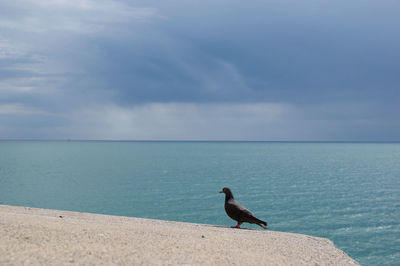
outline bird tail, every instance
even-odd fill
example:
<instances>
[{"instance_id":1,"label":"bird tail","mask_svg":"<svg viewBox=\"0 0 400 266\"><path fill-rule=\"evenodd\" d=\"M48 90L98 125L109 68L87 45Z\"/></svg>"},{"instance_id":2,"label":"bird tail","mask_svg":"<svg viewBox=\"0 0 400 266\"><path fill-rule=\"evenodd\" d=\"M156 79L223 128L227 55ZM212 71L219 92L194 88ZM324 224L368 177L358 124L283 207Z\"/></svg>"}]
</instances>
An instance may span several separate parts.
<instances>
[{"instance_id":1,"label":"bird tail","mask_svg":"<svg viewBox=\"0 0 400 266\"><path fill-rule=\"evenodd\" d=\"M263 221L259 219L257 219L257 223L256 224L264 228L265 229L267 229L267 222Z\"/></svg>"}]
</instances>

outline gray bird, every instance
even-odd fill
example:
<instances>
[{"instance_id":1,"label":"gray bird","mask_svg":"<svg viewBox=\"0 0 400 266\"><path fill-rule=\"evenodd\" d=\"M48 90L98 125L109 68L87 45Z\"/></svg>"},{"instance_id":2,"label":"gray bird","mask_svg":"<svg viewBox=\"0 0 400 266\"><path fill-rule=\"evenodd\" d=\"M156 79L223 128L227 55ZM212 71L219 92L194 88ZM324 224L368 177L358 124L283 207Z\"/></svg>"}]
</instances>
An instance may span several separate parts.
<instances>
[{"instance_id":1,"label":"gray bird","mask_svg":"<svg viewBox=\"0 0 400 266\"><path fill-rule=\"evenodd\" d=\"M232 228L240 228L241 224L245 222L253 224L257 224L265 229L267 229L267 223L257 218L248 210L242 205L236 201L235 200L232 193L230 189L226 187L225 187L218 193L225 193L225 210L228 216L233 219L237 221L237 225Z\"/></svg>"}]
</instances>

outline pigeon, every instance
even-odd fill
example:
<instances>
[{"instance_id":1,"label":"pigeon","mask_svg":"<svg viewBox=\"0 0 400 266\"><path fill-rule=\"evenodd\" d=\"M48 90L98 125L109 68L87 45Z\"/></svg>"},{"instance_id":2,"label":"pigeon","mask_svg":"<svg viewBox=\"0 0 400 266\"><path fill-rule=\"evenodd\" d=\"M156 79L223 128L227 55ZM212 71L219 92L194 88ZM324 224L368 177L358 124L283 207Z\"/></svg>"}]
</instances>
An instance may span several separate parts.
<instances>
[{"instance_id":1,"label":"pigeon","mask_svg":"<svg viewBox=\"0 0 400 266\"><path fill-rule=\"evenodd\" d=\"M245 222L258 225L265 229L267 229L267 223L255 217L255 215L253 214L242 205L235 200L232 193L230 189L226 187L225 187L218 193L225 193L225 210L228 216L233 219L237 221L237 225L231 228L240 228L241 224Z\"/></svg>"}]
</instances>

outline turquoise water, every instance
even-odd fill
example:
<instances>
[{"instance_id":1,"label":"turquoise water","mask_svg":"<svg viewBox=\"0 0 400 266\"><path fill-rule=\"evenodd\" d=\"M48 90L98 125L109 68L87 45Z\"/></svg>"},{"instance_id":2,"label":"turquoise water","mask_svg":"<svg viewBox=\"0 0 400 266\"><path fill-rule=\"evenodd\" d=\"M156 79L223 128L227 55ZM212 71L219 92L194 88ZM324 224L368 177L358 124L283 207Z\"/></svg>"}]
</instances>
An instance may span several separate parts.
<instances>
[{"instance_id":1,"label":"turquoise water","mask_svg":"<svg viewBox=\"0 0 400 266\"><path fill-rule=\"evenodd\" d=\"M237 200L254 212L258 217L267 221L271 230L301 233L329 238L339 247L363 265L397 265L400 260L400 143L285 143L263 142L112 142L0 141L0 204L18 205L170 220L223 225L236 224L226 216L223 209L224 197L218 193L224 185L230 187ZM249 229L258 227L245 224Z\"/></svg>"}]
</instances>

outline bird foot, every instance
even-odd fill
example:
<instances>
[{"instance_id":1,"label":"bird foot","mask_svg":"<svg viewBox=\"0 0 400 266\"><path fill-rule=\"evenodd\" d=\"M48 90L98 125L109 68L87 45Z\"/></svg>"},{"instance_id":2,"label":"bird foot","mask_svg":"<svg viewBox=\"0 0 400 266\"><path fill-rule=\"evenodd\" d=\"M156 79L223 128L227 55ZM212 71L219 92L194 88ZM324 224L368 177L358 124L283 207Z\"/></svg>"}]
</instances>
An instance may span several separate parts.
<instances>
[{"instance_id":1,"label":"bird foot","mask_svg":"<svg viewBox=\"0 0 400 266\"><path fill-rule=\"evenodd\" d=\"M235 228L242 229L240 228L241 224L241 223L239 223L235 226L231 226L231 228Z\"/></svg>"}]
</instances>

